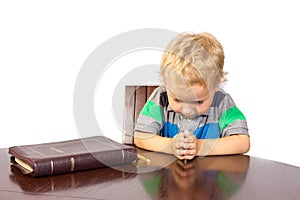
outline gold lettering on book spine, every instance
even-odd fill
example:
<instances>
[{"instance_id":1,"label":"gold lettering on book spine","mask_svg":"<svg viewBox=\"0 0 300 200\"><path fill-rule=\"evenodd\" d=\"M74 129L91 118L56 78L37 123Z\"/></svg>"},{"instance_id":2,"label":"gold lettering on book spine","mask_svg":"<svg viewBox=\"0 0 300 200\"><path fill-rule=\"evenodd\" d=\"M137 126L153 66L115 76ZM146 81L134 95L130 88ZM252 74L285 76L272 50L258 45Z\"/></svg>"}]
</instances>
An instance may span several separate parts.
<instances>
[{"instance_id":1,"label":"gold lettering on book spine","mask_svg":"<svg viewBox=\"0 0 300 200\"><path fill-rule=\"evenodd\" d=\"M53 174L54 168L54 164L52 160L50 161L51 169L51 176Z\"/></svg>"},{"instance_id":2,"label":"gold lettering on book spine","mask_svg":"<svg viewBox=\"0 0 300 200\"><path fill-rule=\"evenodd\" d=\"M75 165L75 159L72 157L70 158L71 162L71 171L74 171Z\"/></svg>"}]
</instances>

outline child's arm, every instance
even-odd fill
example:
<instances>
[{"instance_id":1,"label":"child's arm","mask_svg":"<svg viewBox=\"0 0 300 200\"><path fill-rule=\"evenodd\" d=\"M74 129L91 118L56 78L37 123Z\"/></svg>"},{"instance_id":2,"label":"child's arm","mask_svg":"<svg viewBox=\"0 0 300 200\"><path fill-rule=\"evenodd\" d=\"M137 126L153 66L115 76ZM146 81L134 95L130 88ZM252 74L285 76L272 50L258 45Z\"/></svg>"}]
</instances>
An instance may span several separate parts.
<instances>
[{"instance_id":1,"label":"child's arm","mask_svg":"<svg viewBox=\"0 0 300 200\"><path fill-rule=\"evenodd\" d=\"M242 154L248 152L250 147L250 141L248 135L233 135L222 138L212 139L194 139L194 135L191 134L191 137L185 136L186 141L182 144L182 139L179 137L170 138L158 136L159 135L137 131L135 131L134 143L138 147L152 151L162 152L164 153L173 154L180 159L191 159L196 156L219 155ZM185 146L179 146L183 144Z\"/></svg>"},{"instance_id":2,"label":"child's arm","mask_svg":"<svg viewBox=\"0 0 300 200\"><path fill-rule=\"evenodd\" d=\"M178 155L176 156L181 159L191 159L197 156L220 155L243 154L249 151L250 147L250 140L248 135L237 134L221 138L211 139L197 139L193 134L189 133L185 133L183 137L180 141L185 141L182 143L177 143L183 146L177 145L178 149L179 150L175 151ZM180 149L185 149L183 151Z\"/></svg>"},{"instance_id":3,"label":"child's arm","mask_svg":"<svg viewBox=\"0 0 300 200\"><path fill-rule=\"evenodd\" d=\"M152 151L162 152L164 153L173 154L172 143L172 138L163 137L155 134L142 132L138 131L135 131L134 134L134 144L139 147L145 149Z\"/></svg>"},{"instance_id":4,"label":"child's arm","mask_svg":"<svg viewBox=\"0 0 300 200\"><path fill-rule=\"evenodd\" d=\"M172 138L164 137L151 133L147 133L138 131L134 131L134 144L140 148L146 149L152 151L160 152L174 155L180 159L191 159L195 157L197 152L195 148L197 144L196 140L192 141L189 141L189 138L186 138L189 142L186 147L189 147L189 149L184 149L185 147L184 138L183 134L179 134L175 135L176 136ZM188 152L188 154L182 155L186 152Z\"/></svg>"},{"instance_id":5,"label":"child's arm","mask_svg":"<svg viewBox=\"0 0 300 200\"><path fill-rule=\"evenodd\" d=\"M248 135L243 135L235 134L237 135L233 135L221 138L213 139L203 139L197 140L198 145L197 143L198 149L197 154L198 156L215 155L222 155L239 154L243 154L249 151L250 147L250 140Z\"/></svg>"}]
</instances>

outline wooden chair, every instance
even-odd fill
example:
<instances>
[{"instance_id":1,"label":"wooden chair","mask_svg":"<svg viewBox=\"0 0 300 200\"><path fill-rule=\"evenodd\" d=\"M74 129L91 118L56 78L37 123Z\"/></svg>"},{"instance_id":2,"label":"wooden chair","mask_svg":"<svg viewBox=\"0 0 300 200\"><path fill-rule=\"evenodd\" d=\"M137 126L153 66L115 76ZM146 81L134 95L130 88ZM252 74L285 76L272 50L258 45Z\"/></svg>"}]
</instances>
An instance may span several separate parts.
<instances>
[{"instance_id":1,"label":"wooden chair","mask_svg":"<svg viewBox=\"0 0 300 200\"><path fill-rule=\"evenodd\" d=\"M149 97L153 91L157 86L125 86L125 107L124 111L123 135L123 139L122 139L124 144L133 144L133 135L135 124L141 110Z\"/></svg>"}]
</instances>

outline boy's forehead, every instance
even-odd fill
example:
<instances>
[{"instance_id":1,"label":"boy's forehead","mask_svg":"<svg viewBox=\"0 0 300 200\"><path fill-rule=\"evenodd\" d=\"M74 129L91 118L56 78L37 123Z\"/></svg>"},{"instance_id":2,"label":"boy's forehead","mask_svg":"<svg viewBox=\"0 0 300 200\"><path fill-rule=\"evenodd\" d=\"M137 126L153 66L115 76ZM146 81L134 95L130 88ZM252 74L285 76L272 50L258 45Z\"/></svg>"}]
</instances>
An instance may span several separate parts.
<instances>
[{"instance_id":1,"label":"boy's forehead","mask_svg":"<svg viewBox=\"0 0 300 200\"><path fill-rule=\"evenodd\" d=\"M166 85L166 90L167 88L168 95L170 95L181 100L196 100L198 101L206 98L210 96L211 96L209 91L206 87L198 85L194 85L189 87L179 87L175 85Z\"/></svg>"}]
</instances>

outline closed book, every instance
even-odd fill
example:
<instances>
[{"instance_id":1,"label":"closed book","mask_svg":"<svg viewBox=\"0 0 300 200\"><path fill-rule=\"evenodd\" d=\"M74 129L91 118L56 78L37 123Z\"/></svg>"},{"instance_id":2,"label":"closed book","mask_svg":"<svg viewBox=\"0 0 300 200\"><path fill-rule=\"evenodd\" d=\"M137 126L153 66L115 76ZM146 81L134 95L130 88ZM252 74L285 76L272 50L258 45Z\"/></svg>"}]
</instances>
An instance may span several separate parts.
<instances>
[{"instance_id":1,"label":"closed book","mask_svg":"<svg viewBox=\"0 0 300 200\"><path fill-rule=\"evenodd\" d=\"M94 136L85 138L55 142L30 145L23 145L10 147L8 152L11 156L11 160L14 165L20 169L22 173L33 177L51 175L73 172L104 167L111 167L131 163L137 159L137 152L135 148L131 146L119 143L104 136Z\"/></svg>"}]
</instances>

